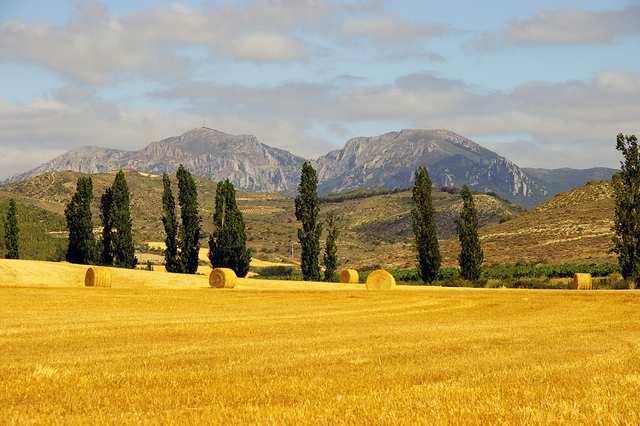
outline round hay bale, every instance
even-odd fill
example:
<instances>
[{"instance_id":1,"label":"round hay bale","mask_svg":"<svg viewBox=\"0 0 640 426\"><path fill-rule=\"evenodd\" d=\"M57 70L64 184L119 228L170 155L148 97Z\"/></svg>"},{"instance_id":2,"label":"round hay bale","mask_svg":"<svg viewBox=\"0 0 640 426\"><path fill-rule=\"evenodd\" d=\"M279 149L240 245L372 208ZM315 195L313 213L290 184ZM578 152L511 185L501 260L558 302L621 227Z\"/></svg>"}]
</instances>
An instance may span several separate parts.
<instances>
[{"instance_id":1,"label":"round hay bale","mask_svg":"<svg viewBox=\"0 0 640 426\"><path fill-rule=\"evenodd\" d=\"M384 270L376 270L369 274L366 280L366 285L368 290L390 290L395 289L396 283L394 278L391 274Z\"/></svg>"},{"instance_id":2,"label":"round hay bale","mask_svg":"<svg viewBox=\"0 0 640 426\"><path fill-rule=\"evenodd\" d=\"M209 279L209 283L212 288L234 288L236 284L237 278L236 274L232 269L228 268L215 268L210 274Z\"/></svg>"},{"instance_id":3,"label":"round hay bale","mask_svg":"<svg viewBox=\"0 0 640 426\"><path fill-rule=\"evenodd\" d=\"M88 268L85 277L85 286L100 287L111 287L111 273L109 267L102 267L95 266Z\"/></svg>"},{"instance_id":4,"label":"round hay bale","mask_svg":"<svg viewBox=\"0 0 640 426\"><path fill-rule=\"evenodd\" d=\"M346 269L341 272L340 277L340 283L358 283L359 281L359 274L357 270L350 269Z\"/></svg>"},{"instance_id":5,"label":"round hay bale","mask_svg":"<svg viewBox=\"0 0 640 426\"><path fill-rule=\"evenodd\" d=\"M592 284L591 275L587 273L575 273L573 279L573 288L580 290L592 290Z\"/></svg>"}]
</instances>

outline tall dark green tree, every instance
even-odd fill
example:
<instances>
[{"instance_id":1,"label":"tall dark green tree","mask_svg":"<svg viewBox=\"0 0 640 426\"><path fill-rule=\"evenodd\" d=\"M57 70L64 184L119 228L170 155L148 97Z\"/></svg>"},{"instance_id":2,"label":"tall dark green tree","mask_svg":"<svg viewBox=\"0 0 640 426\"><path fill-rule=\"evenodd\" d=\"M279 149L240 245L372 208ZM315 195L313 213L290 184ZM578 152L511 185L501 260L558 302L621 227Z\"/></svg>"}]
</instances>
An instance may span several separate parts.
<instances>
[{"instance_id":1,"label":"tall dark green tree","mask_svg":"<svg viewBox=\"0 0 640 426\"><path fill-rule=\"evenodd\" d=\"M221 267L230 268L240 277L245 277L249 271L252 251L246 247L246 239L245 226L242 214L236 205L236 194L232 183L227 179L217 183L215 202L215 210L213 216L214 229L209 239L209 259L213 268Z\"/></svg>"},{"instance_id":2,"label":"tall dark green tree","mask_svg":"<svg viewBox=\"0 0 640 426\"><path fill-rule=\"evenodd\" d=\"M71 263L82 264L96 264L98 260L98 255L96 243L93 232L92 215L90 207L93 196L93 190L92 181L90 176L85 176L78 179L76 191L67 205L65 209L65 215L67 222L67 226L69 233L69 242L66 260Z\"/></svg>"},{"instance_id":3,"label":"tall dark green tree","mask_svg":"<svg viewBox=\"0 0 640 426\"><path fill-rule=\"evenodd\" d=\"M426 283L430 284L436 280L441 264L441 257L437 235L435 216L435 210L432 201L431 192L432 184L428 172L426 168L419 167L415 172L414 179L414 185L412 189L412 198L414 203L414 207L411 212L414 237L414 242L417 253L418 269L421 279Z\"/></svg>"},{"instance_id":4,"label":"tall dark green tree","mask_svg":"<svg viewBox=\"0 0 640 426\"><path fill-rule=\"evenodd\" d=\"M640 281L640 156L636 135L624 136L620 133L617 137L616 149L622 152L624 159L621 163L621 171L615 174L613 179L615 196L614 235L612 239L614 245L612 252L617 253L623 277L632 279L636 282Z\"/></svg>"},{"instance_id":5,"label":"tall dark green tree","mask_svg":"<svg viewBox=\"0 0 640 426\"><path fill-rule=\"evenodd\" d=\"M302 251L301 258L301 269L304 280L311 281L316 281L320 279L319 262L320 247L319 240L322 233L322 223L318 220L319 210L319 202L317 194L317 184L318 182L316 172L308 161L302 165L301 179L298 189L298 194L295 200L295 215L297 220L301 222L302 226L298 230L298 236Z\"/></svg>"},{"instance_id":6,"label":"tall dark green tree","mask_svg":"<svg viewBox=\"0 0 640 426\"><path fill-rule=\"evenodd\" d=\"M332 210L326 214L327 234L325 244L325 253L323 259L323 263L325 268L324 275L324 281L330 282L338 266L337 249L338 251L337 241L340 231L336 224L336 213Z\"/></svg>"},{"instance_id":7,"label":"tall dark green tree","mask_svg":"<svg viewBox=\"0 0 640 426\"><path fill-rule=\"evenodd\" d=\"M6 219L5 226L5 235L6 257L8 259L20 259L19 250L19 229L17 217L17 206L13 198L9 202L9 208Z\"/></svg>"},{"instance_id":8,"label":"tall dark green tree","mask_svg":"<svg viewBox=\"0 0 640 426\"><path fill-rule=\"evenodd\" d=\"M102 238L99 244L100 254L100 265L110 266L113 265L112 239L113 227L113 189L109 186L101 197L100 204L100 215L103 227Z\"/></svg>"},{"instance_id":9,"label":"tall dark green tree","mask_svg":"<svg viewBox=\"0 0 640 426\"><path fill-rule=\"evenodd\" d=\"M461 245L461 251L459 255L459 263L461 270L460 274L462 278L470 281L477 281L480 277L481 267L483 260L483 253L479 239L477 228L478 226L478 221L472 194L468 187L465 184L462 189L461 194L463 201L463 207L460 216L456 221L457 234Z\"/></svg>"},{"instance_id":10,"label":"tall dark green tree","mask_svg":"<svg viewBox=\"0 0 640 426\"><path fill-rule=\"evenodd\" d=\"M182 264L182 269L185 273L194 274L197 270L198 266L199 246L199 240L201 229L201 220L198 211L197 189L192 175L180 164L177 173L178 189L179 187L178 201L181 211L181 217L182 225L180 228L180 260Z\"/></svg>"},{"instance_id":11,"label":"tall dark green tree","mask_svg":"<svg viewBox=\"0 0 640 426\"><path fill-rule=\"evenodd\" d=\"M177 238L179 229L179 225L176 213L175 199L172 192L170 179L168 175L164 172L163 177L164 192L163 190L163 207L164 215L162 219L166 235L165 242L165 267L167 272L178 273L184 272L182 269L182 264L179 257L178 248L178 242Z\"/></svg>"},{"instance_id":12,"label":"tall dark green tree","mask_svg":"<svg viewBox=\"0 0 640 426\"><path fill-rule=\"evenodd\" d=\"M121 169L116 175L112 188L113 200L113 214L112 212L113 224L112 249L113 253L114 263L116 267L127 268L134 269L137 263L137 259L135 255L135 251L132 234L132 221L130 213L130 197L128 185L123 171Z\"/></svg>"}]
</instances>

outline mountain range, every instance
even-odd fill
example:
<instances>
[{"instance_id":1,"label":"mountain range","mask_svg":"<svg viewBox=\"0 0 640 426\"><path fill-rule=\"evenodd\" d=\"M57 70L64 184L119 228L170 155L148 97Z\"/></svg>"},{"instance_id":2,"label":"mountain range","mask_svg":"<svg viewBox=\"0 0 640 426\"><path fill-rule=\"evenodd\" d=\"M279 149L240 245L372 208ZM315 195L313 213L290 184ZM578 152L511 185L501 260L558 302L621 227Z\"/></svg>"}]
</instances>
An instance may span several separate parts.
<instances>
[{"instance_id":1,"label":"mountain range","mask_svg":"<svg viewBox=\"0 0 640 426\"><path fill-rule=\"evenodd\" d=\"M475 191L490 192L526 208L532 208L557 194L582 185L589 180L607 180L615 173L615 169L597 168L583 170L569 169L523 169L510 161L466 138L448 130L428 130L407 129L372 137L357 137L349 140L342 149L335 150L311 162L318 174L318 194L322 195L359 189L408 187L412 185L414 171L420 166L427 168L434 186L460 186L465 184ZM117 150L93 146L86 146L67 152L27 172L10 176L4 183L19 182L52 171L74 171L93 174L128 168L151 174L175 173L180 163L195 175L218 181L228 178L237 189L258 192L273 192L288 195L295 195L302 165L306 160L287 151L265 145L250 135L233 135L203 127L153 143L138 151Z\"/></svg>"}]
</instances>

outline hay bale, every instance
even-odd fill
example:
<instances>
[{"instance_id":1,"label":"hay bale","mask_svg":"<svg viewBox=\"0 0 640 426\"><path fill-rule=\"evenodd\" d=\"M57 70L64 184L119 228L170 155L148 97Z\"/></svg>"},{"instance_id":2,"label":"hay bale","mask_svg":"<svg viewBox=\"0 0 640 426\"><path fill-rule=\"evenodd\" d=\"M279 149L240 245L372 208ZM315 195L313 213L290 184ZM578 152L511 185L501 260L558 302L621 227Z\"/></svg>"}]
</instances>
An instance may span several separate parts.
<instances>
[{"instance_id":1,"label":"hay bale","mask_svg":"<svg viewBox=\"0 0 640 426\"><path fill-rule=\"evenodd\" d=\"M592 282L591 275L587 273L575 273L573 279L573 288L580 290L592 290Z\"/></svg>"},{"instance_id":2,"label":"hay bale","mask_svg":"<svg viewBox=\"0 0 640 426\"><path fill-rule=\"evenodd\" d=\"M395 279L391 274L384 270L376 270L369 274L366 280L366 285L368 290L390 290L395 289L396 285Z\"/></svg>"},{"instance_id":3,"label":"hay bale","mask_svg":"<svg viewBox=\"0 0 640 426\"><path fill-rule=\"evenodd\" d=\"M359 281L359 274L357 270L350 269L346 269L341 272L340 277L340 283L358 283Z\"/></svg>"},{"instance_id":4,"label":"hay bale","mask_svg":"<svg viewBox=\"0 0 640 426\"><path fill-rule=\"evenodd\" d=\"M111 273L109 267L102 267L95 266L88 268L85 277L85 286L100 287L111 287Z\"/></svg>"},{"instance_id":5,"label":"hay bale","mask_svg":"<svg viewBox=\"0 0 640 426\"><path fill-rule=\"evenodd\" d=\"M236 274L232 269L228 268L215 268L210 274L209 279L209 283L212 288L234 288L236 284L237 278Z\"/></svg>"}]
</instances>

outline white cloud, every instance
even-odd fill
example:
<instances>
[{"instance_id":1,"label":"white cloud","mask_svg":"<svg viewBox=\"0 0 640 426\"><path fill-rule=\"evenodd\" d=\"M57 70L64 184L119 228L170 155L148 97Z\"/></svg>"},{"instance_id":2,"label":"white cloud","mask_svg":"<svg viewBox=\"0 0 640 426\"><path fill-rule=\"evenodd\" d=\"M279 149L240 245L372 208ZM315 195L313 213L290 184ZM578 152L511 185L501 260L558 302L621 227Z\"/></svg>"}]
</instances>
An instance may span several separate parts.
<instances>
[{"instance_id":1,"label":"white cloud","mask_svg":"<svg viewBox=\"0 0 640 426\"><path fill-rule=\"evenodd\" d=\"M640 6L630 6L621 11L606 10L598 12L593 12L579 9L569 8L545 11L536 15L510 22L505 30L505 36L508 42L524 45L570 45L612 43L616 38L640 34Z\"/></svg>"},{"instance_id":2,"label":"white cloud","mask_svg":"<svg viewBox=\"0 0 640 426\"><path fill-rule=\"evenodd\" d=\"M327 13L328 5L322 1L290 2L297 7L286 8L282 0L251 2L247 16L227 6L211 11L203 11L176 4L170 9L158 7L143 10L130 15L110 16L102 4L95 2L83 2L77 5L77 18L62 26L55 26L43 21L28 24L18 20L4 22L0 27L0 60L36 64L93 85L99 85L118 77L158 77L187 70L191 64L187 58L177 53L182 46L205 46L219 57L260 62L269 61L296 61L304 59L301 40L288 31L295 28L296 20L313 20L315 11L321 18Z\"/></svg>"},{"instance_id":3,"label":"white cloud","mask_svg":"<svg viewBox=\"0 0 640 426\"><path fill-rule=\"evenodd\" d=\"M546 10L534 15L505 22L505 27L502 32L485 31L478 35L463 47L467 48L471 47L480 51L492 50L499 47L512 46L552 46L585 45L612 44L624 38L640 36L640 6L634 5L619 11L614 10L590 11L574 8L569 8Z\"/></svg>"},{"instance_id":4,"label":"white cloud","mask_svg":"<svg viewBox=\"0 0 640 426\"><path fill-rule=\"evenodd\" d=\"M370 17L363 17L349 16L342 21L339 27L342 35L357 38L374 38L383 43L395 43L412 41L416 39L420 39L431 38L441 36L451 30L448 27L438 24L423 22L408 22L398 16L392 15L381 15Z\"/></svg>"}]
</instances>

